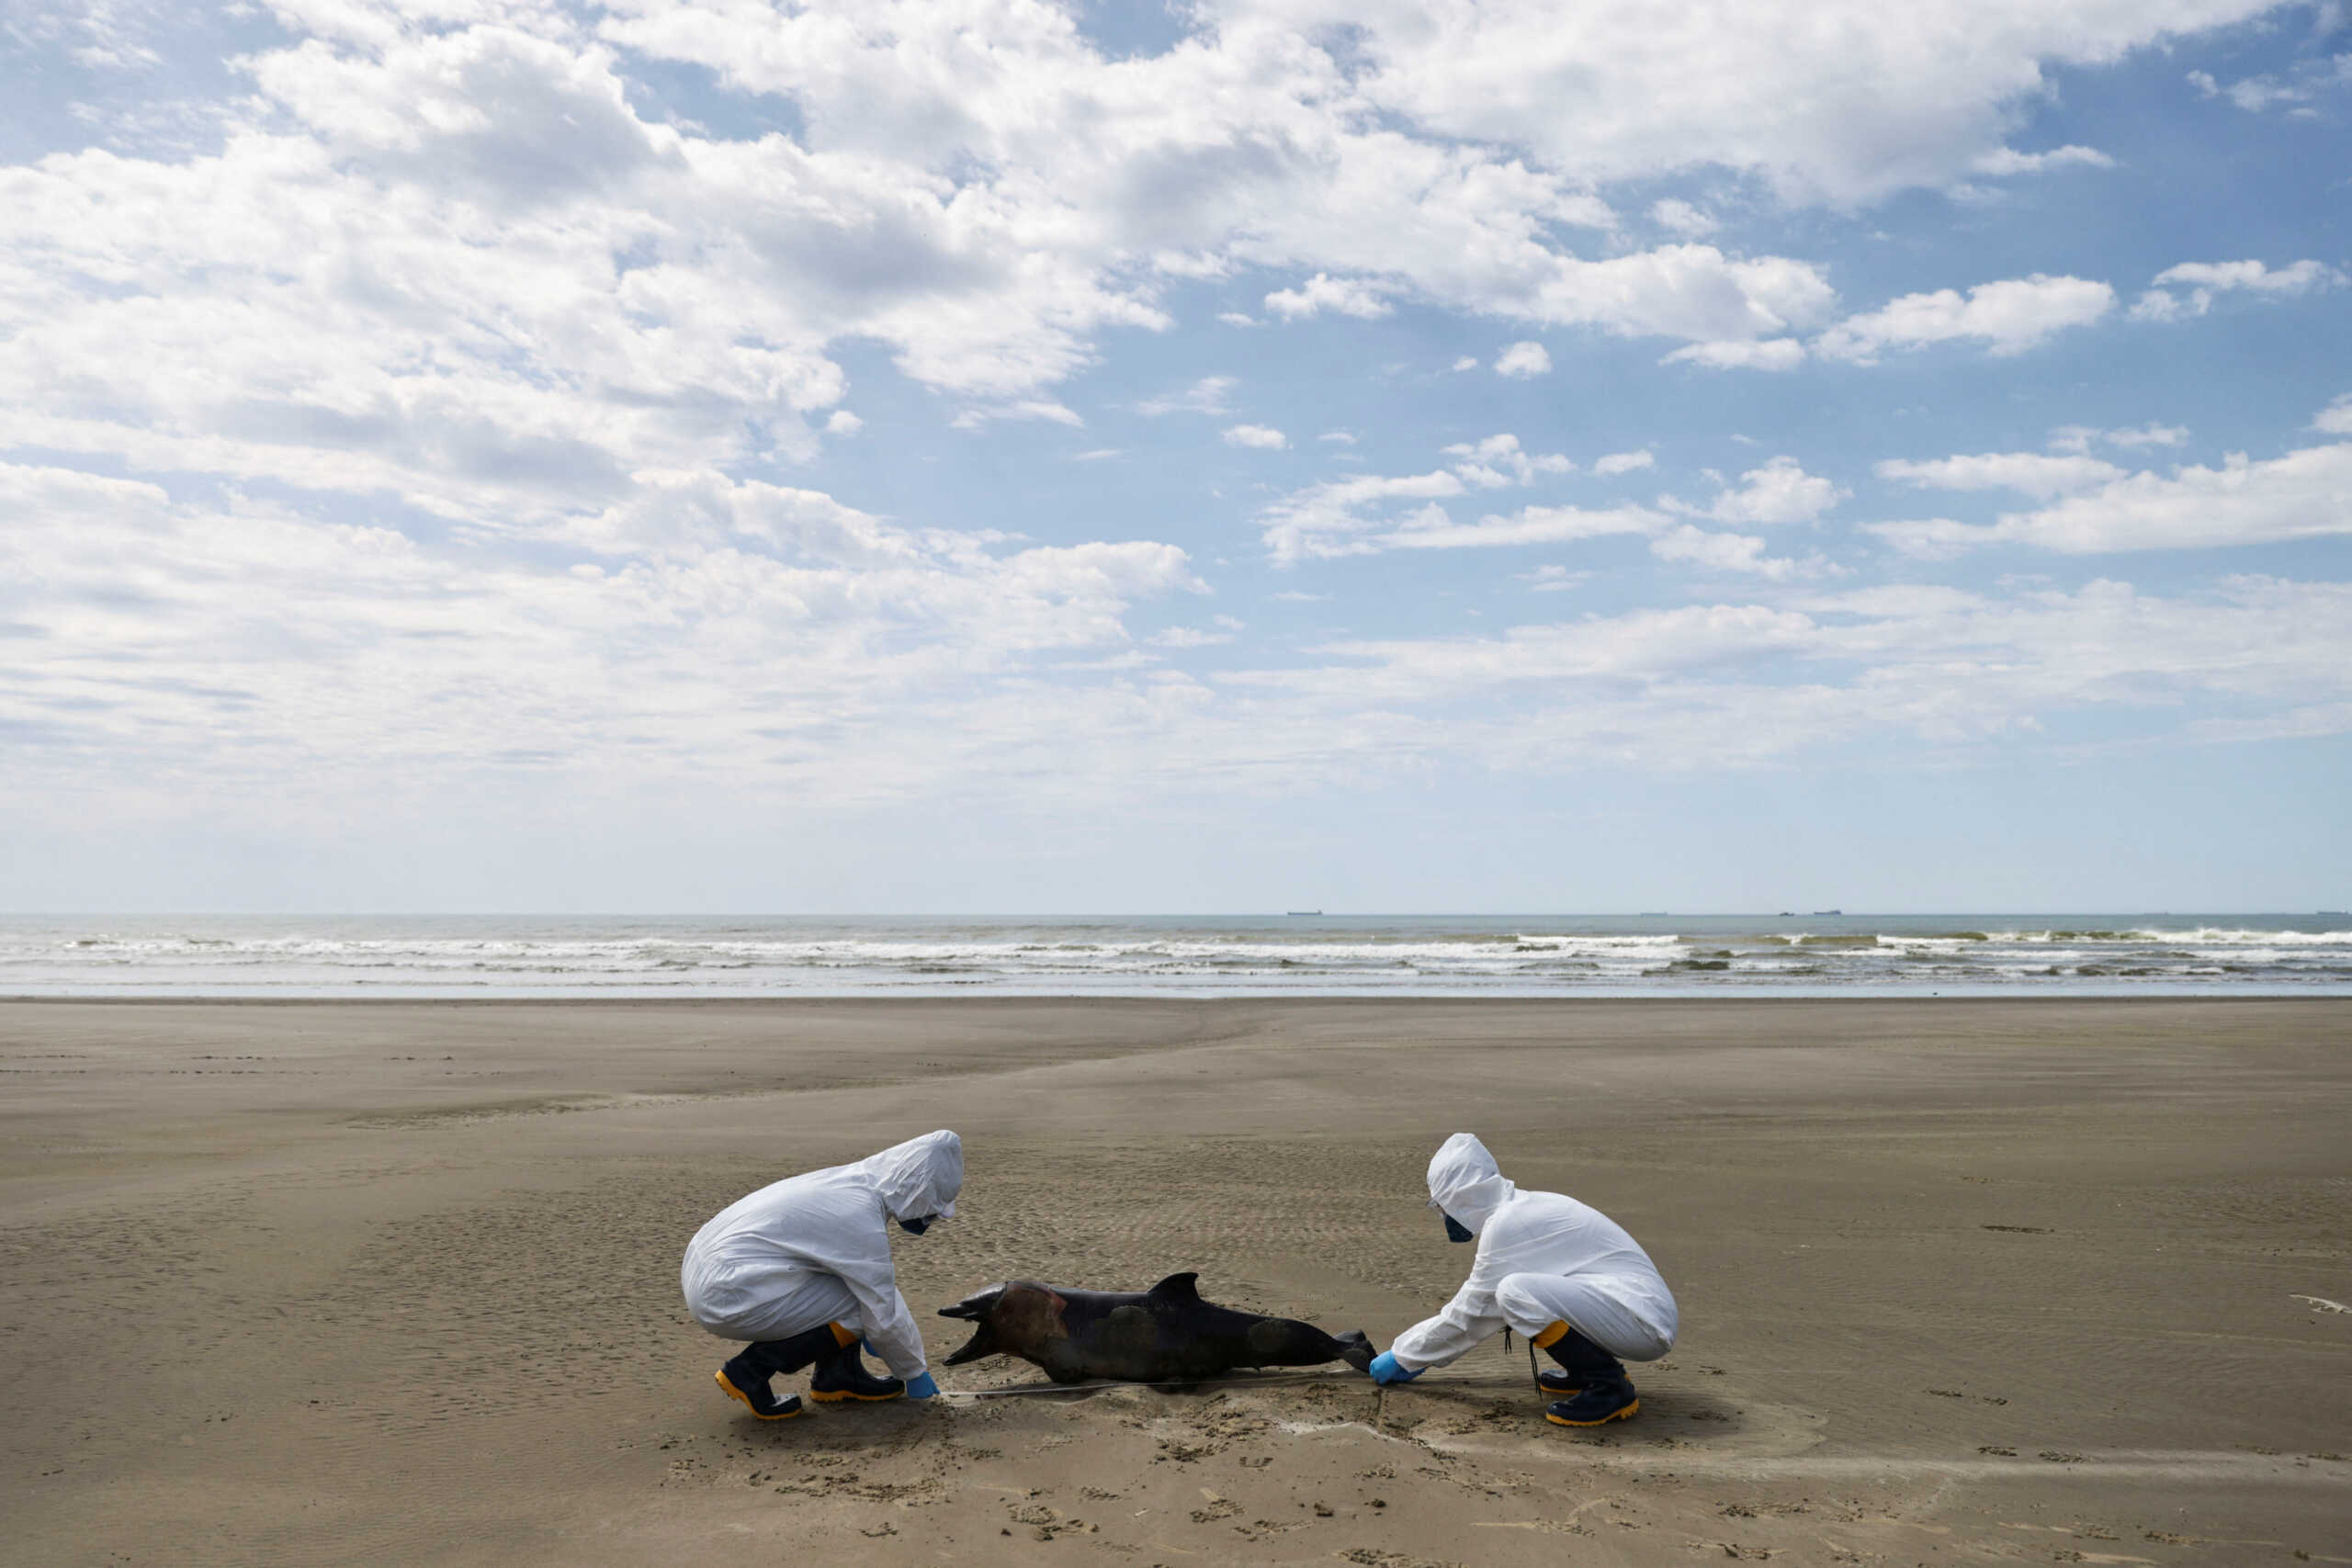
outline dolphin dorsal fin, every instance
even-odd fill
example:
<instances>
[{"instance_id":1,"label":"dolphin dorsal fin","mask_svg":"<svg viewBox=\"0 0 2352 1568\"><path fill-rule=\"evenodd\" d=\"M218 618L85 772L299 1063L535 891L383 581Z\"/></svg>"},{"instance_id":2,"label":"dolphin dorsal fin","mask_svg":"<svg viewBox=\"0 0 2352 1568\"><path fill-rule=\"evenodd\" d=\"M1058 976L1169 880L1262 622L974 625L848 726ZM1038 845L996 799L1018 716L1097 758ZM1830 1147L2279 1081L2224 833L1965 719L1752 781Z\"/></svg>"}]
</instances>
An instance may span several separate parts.
<instances>
[{"instance_id":1,"label":"dolphin dorsal fin","mask_svg":"<svg viewBox=\"0 0 2352 1568\"><path fill-rule=\"evenodd\" d=\"M1169 1275L1154 1285L1148 1293L1151 1296L1181 1300L1198 1301L1197 1274L1193 1270Z\"/></svg>"}]
</instances>

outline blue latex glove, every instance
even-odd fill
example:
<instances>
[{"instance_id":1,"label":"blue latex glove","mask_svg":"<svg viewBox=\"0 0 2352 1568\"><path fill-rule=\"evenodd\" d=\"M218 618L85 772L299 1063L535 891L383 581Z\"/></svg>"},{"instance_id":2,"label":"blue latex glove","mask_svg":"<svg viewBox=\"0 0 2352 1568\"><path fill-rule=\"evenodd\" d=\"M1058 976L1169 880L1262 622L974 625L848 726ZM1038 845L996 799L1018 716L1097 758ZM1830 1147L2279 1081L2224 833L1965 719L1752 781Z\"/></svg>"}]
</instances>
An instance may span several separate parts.
<instances>
[{"instance_id":1,"label":"blue latex glove","mask_svg":"<svg viewBox=\"0 0 2352 1568\"><path fill-rule=\"evenodd\" d=\"M1396 1360L1393 1353L1382 1353L1373 1360L1367 1371L1375 1382L1384 1385L1393 1385L1410 1382L1420 1375L1419 1370L1406 1371Z\"/></svg>"},{"instance_id":2,"label":"blue latex glove","mask_svg":"<svg viewBox=\"0 0 2352 1568\"><path fill-rule=\"evenodd\" d=\"M926 1371L907 1382L905 1385L906 1397L914 1400L924 1400L935 1397L940 1392L933 1377Z\"/></svg>"}]
</instances>

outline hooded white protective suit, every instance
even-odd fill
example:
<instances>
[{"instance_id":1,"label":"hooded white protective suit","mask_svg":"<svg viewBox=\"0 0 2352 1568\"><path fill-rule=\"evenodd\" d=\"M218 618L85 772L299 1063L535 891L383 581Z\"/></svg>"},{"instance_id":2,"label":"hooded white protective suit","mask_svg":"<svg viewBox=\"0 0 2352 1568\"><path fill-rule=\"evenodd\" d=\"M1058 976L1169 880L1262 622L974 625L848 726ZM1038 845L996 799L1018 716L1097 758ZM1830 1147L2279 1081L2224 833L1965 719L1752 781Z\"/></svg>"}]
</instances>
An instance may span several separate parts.
<instances>
[{"instance_id":1,"label":"hooded white protective suit","mask_svg":"<svg viewBox=\"0 0 2352 1568\"><path fill-rule=\"evenodd\" d=\"M1408 1371L1450 1362L1508 1325L1531 1338L1562 1319L1621 1359L1652 1361L1669 1349L1679 1325L1677 1304L1649 1257L1625 1231L1595 1209L1562 1194L1516 1190L1476 1135L1459 1133L1448 1139L1430 1161L1428 1178L1430 1203L1476 1235L1476 1252L1469 1278L1443 1310L1398 1337L1390 1352Z\"/></svg>"},{"instance_id":2,"label":"hooded white protective suit","mask_svg":"<svg viewBox=\"0 0 2352 1568\"><path fill-rule=\"evenodd\" d=\"M888 1229L892 1219L953 1216L963 1179L963 1156L958 1134L944 1129L907 1141L858 1162L795 1176L752 1192L709 1220L690 1241L681 1270L686 1305L698 1323L719 1337L741 1341L776 1341L833 1321L860 1334L896 1376L910 1380L928 1370L922 1338L895 1281Z\"/></svg>"}]
</instances>

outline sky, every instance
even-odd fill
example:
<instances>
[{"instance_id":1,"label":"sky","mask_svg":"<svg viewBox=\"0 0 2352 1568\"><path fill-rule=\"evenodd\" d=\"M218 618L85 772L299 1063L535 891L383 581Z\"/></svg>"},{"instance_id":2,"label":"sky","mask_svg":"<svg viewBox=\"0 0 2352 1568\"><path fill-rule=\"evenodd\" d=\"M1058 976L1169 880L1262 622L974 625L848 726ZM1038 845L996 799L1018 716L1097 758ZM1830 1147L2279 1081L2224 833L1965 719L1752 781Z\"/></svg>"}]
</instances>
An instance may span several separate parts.
<instances>
[{"instance_id":1,"label":"sky","mask_svg":"<svg viewBox=\"0 0 2352 1568\"><path fill-rule=\"evenodd\" d=\"M2292 910L2352 905L2352 21L2343 6L2233 0L1203 0L1194 6L1030 0L22 1L0 18L0 908L25 910L1069 911Z\"/></svg>"}]
</instances>

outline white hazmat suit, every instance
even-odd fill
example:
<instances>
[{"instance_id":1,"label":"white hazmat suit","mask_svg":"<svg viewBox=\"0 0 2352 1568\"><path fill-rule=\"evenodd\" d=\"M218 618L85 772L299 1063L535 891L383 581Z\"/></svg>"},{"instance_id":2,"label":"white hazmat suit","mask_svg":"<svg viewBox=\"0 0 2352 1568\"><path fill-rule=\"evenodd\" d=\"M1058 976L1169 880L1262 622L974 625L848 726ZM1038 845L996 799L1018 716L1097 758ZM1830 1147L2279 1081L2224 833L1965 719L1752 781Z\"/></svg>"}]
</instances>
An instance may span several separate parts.
<instances>
[{"instance_id":1,"label":"white hazmat suit","mask_svg":"<svg viewBox=\"0 0 2352 1568\"><path fill-rule=\"evenodd\" d=\"M688 1308L700 1325L723 1339L753 1342L782 1340L831 1322L861 1336L896 1376L910 1381L929 1370L922 1339L896 1282L888 1231L892 1220L953 1216L963 1179L963 1156L958 1134L943 1129L907 1141L858 1162L794 1176L754 1191L717 1214L695 1234L684 1255L682 1283Z\"/></svg>"},{"instance_id":2,"label":"white hazmat suit","mask_svg":"<svg viewBox=\"0 0 2352 1568\"><path fill-rule=\"evenodd\" d=\"M1449 1363L1508 1325L1532 1339L1562 1320L1602 1348L1624 1359L1655 1360L1669 1350L1679 1325L1676 1303L1650 1258L1626 1232L1600 1212L1565 1194L1517 1190L1476 1135L1457 1133L1431 1158L1428 1177L1430 1203L1476 1235L1476 1258L1468 1279L1442 1312L1399 1336L1389 1353L1408 1372Z\"/></svg>"}]
</instances>

